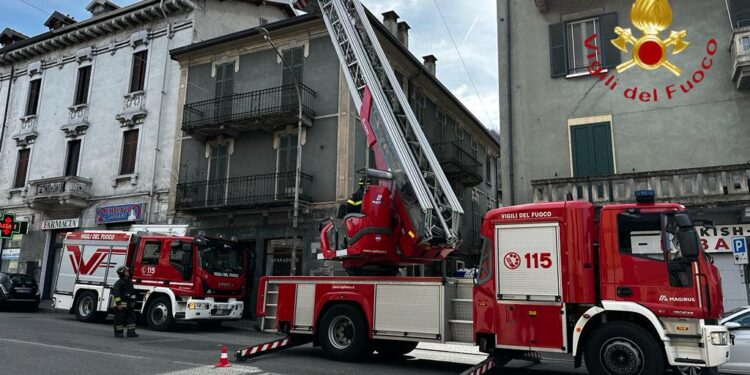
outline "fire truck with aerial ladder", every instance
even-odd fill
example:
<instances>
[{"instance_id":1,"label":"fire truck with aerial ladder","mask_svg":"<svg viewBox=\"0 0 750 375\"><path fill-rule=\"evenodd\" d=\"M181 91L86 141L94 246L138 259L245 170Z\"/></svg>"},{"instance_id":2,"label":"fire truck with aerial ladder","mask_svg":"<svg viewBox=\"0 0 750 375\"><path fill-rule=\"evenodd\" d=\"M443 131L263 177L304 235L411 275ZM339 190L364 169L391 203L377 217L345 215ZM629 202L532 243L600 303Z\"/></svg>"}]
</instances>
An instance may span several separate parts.
<instances>
[{"instance_id":1,"label":"fire truck with aerial ladder","mask_svg":"<svg viewBox=\"0 0 750 375\"><path fill-rule=\"evenodd\" d=\"M360 212L322 222L320 259L342 261L349 277L263 277L259 283L257 312L262 330L283 334L276 340L238 350L235 357L240 361L310 342L322 348L325 355L333 360L354 361L375 351L384 357L401 356L413 350L419 342L476 344L489 358L466 373L481 373L534 351L569 354L578 368L584 362L590 374L640 375L661 374L670 367L691 371L706 371L728 361L731 340L726 328L717 324L723 310L720 274L708 255L701 250L698 234L683 205L672 203L655 203L652 191L637 192L637 203L604 205L595 221L595 207L588 202L576 201L528 204L492 210L485 215L481 229L484 244L475 280L426 277L398 277L399 267L443 261L458 245L459 222L463 211L415 117L372 27L365 8L358 0L300 0L297 5L322 16L338 56L355 105L360 108L361 122L374 160L368 160L365 177L373 182L366 186Z\"/></svg>"},{"instance_id":2,"label":"fire truck with aerial ladder","mask_svg":"<svg viewBox=\"0 0 750 375\"><path fill-rule=\"evenodd\" d=\"M170 330L177 321L196 321L198 325L207 328L217 327L225 320L237 320L241 318L244 308L245 283L244 254L234 241L207 237L200 235L194 237L186 236L187 226L135 226L129 231L81 231L68 233L65 237L54 289L53 305L56 309L73 313L80 322L100 322L114 309L112 289L118 278L115 270L122 265L129 267L137 298L134 308L145 320L150 329L162 331Z\"/></svg>"}]
</instances>

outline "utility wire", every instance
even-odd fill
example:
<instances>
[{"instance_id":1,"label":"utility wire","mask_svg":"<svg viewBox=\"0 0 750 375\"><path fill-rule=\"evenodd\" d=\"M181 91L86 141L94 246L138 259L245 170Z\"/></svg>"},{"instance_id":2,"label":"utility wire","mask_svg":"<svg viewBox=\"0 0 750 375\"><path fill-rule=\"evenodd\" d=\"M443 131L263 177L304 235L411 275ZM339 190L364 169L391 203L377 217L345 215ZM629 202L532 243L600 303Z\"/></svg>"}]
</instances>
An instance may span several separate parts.
<instances>
[{"instance_id":1,"label":"utility wire","mask_svg":"<svg viewBox=\"0 0 750 375\"><path fill-rule=\"evenodd\" d=\"M461 52L460 51L451 31L440 7L437 0L433 0L443 23L447 31L451 41L457 53L465 71L470 82L488 119L493 128L496 128L495 124L485 105L484 101L478 90L477 86L474 81L469 71Z\"/></svg>"}]
</instances>

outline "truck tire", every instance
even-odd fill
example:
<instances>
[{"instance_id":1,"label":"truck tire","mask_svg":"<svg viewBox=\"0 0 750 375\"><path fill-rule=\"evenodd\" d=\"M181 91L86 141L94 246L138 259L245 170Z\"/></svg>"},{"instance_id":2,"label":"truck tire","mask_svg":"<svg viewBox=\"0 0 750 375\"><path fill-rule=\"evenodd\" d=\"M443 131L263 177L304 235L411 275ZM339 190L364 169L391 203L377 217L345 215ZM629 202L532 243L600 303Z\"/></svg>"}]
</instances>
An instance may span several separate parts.
<instances>
[{"instance_id":1,"label":"truck tire","mask_svg":"<svg viewBox=\"0 0 750 375\"><path fill-rule=\"evenodd\" d=\"M102 315L96 312L98 298L96 293L92 291L82 291L76 300L74 311L77 320L82 322L91 323L99 321Z\"/></svg>"},{"instance_id":2,"label":"truck tire","mask_svg":"<svg viewBox=\"0 0 750 375\"><path fill-rule=\"evenodd\" d=\"M704 368L681 366L673 367L673 373L679 375L715 375L719 373L716 367L708 368Z\"/></svg>"},{"instance_id":3,"label":"truck tire","mask_svg":"<svg viewBox=\"0 0 750 375\"><path fill-rule=\"evenodd\" d=\"M172 311L171 302L169 298L165 296L158 296L149 303L146 313L146 321L150 329L157 331L168 331L172 329L174 325L174 319Z\"/></svg>"},{"instance_id":4,"label":"truck tire","mask_svg":"<svg viewBox=\"0 0 750 375\"><path fill-rule=\"evenodd\" d=\"M613 322L602 325L593 332L586 341L584 353L585 363L589 374L596 375L663 375L665 370L665 360L662 349L655 338L643 328L638 325L627 322Z\"/></svg>"},{"instance_id":5,"label":"truck tire","mask_svg":"<svg viewBox=\"0 0 750 375\"><path fill-rule=\"evenodd\" d=\"M351 305L344 304L340 304L330 308L323 316L319 325L317 335L321 346L326 357L333 360L347 362L356 361L361 359L371 352L372 348L370 347L367 321L359 309Z\"/></svg>"},{"instance_id":6,"label":"truck tire","mask_svg":"<svg viewBox=\"0 0 750 375\"><path fill-rule=\"evenodd\" d=\"M412 351L418 346L418 342L401 341L393 340L376 340L373 342L373 346L380 356L389 359L394 359L402 357Z\"/></svg>"}]
</instances>

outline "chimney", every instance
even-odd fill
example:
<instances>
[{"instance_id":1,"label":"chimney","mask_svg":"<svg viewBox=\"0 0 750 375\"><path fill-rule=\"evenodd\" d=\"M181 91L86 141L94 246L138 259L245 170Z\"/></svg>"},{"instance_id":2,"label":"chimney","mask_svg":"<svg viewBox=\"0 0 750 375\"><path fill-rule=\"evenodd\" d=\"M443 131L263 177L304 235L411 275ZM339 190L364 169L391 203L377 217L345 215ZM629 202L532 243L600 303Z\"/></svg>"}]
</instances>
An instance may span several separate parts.
<instances>
[{"instance_id":1,"label":"chimney","mask_svg":"<svg viewBox=\"0 0 750 375\"><path fill-rule=\"evenodd\" d=\"M436 76L436 66L437 58L433 55L428 55L423 57L424 65L429 72L434 76Z\"/></svg>"},{"instance_id":2,"label":"chimney","mask_svg":"<svg viewBox=\"0 0 750 375\"><path fill-rule=\"evenodd\" d=\"M29 38L25 35L20 33L10 28L5 28L0 34L0 44L5 47L19 41L24 40Z\"/></svg>"},{"instance_id":3,"label":"chimney","mask_svg":"<svg viewBox=\"0 0 750 375\"><path fill-rule=\"evenodd\" d=\"M399 16L396 12L392 10L381 14L383 15L383 24L390 33L398 38L398 20Z\"/></svg>"},{"instance_id":4,"label":"chimney","mask_svg":"<svg viewBox=\"0 0 750 375\"><path fill-rule=\"evenodd\" d=\"M114 10L119 9L119 6L107 0L93 0L84 8L91 13L93 18L94 17L110 12Z\"/></svg>"},{"instance_id":5,"label":"chimney","mask_svg":"<svg viewBox=\"0 0 750 375\"><path fill-rule=\"evenodd\" d=\"M403 21L398 23L398 34L397 36L399 41L408 49L409 47L409 33L410 27L407 22Z\"/></svg>"},{"instance_id":6,"label":"chimney","mask_svg":"<svg viewBox=\"0 0 750 375\"><path fill-rule=\"evenodd\" d=\"M76 22L73 18L68 15L64 15L56 10L45 22L44 25L50 30L56 30Z\"/></svg>"}]
</instances>

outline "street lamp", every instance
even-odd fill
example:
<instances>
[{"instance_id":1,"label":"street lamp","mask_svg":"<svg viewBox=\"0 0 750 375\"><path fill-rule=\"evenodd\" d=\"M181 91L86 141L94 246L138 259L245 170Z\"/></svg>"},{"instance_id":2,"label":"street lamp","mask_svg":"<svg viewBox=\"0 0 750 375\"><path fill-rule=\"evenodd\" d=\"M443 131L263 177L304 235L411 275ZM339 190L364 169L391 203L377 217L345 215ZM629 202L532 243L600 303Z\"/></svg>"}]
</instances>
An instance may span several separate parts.
<instances>
[{"instance_id":1,"label":"street lamp","mask_svg":"<svg viewBox=\"0 0 750 375\"><path fill-rule=\"evenodd\" d=\"M259 27L260 32L276 53L284 65L289 71L294 81L297 96L298 106L297 143L297 148L295 178L294 207L293 205L292 237L293 241L291 258L290 275L296 275L297 237L299 209L299 195L301 179L302 149L302 118L303 114L302 99L302 88L296 77L293 70L275 44L271 38L269 31L265 28Z\"/></svg>"}]
</instances>

